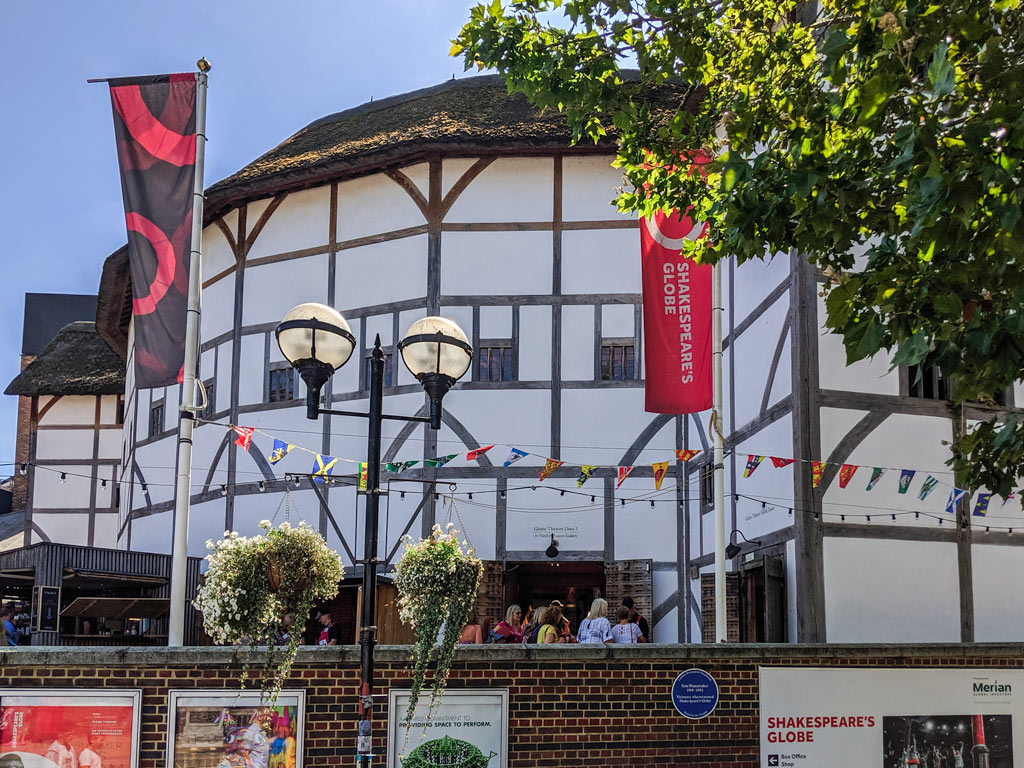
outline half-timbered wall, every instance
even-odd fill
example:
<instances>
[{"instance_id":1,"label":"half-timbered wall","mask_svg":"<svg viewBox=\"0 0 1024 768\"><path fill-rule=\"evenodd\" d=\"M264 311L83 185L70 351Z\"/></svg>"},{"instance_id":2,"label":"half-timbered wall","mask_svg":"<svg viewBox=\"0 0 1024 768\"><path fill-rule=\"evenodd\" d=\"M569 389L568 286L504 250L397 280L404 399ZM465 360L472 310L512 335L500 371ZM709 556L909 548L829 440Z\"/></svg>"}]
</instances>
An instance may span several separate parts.
<instances>
[{"instance_id":1,"label":"half-timbered wall","mask_svg":"<svg viewBox=\"0 0 1024 768\"><path fill-rule=\"evenodd\" d=\"M123 445L118 413L118 396L110 395L98 396L66 395L62 396L35 396L31 398L30 434L28 464L28 508L31 514L26 516L26 545L47 542L94 546L109 545L117 539L117 485Z\"/></svg>"}]
</instances>

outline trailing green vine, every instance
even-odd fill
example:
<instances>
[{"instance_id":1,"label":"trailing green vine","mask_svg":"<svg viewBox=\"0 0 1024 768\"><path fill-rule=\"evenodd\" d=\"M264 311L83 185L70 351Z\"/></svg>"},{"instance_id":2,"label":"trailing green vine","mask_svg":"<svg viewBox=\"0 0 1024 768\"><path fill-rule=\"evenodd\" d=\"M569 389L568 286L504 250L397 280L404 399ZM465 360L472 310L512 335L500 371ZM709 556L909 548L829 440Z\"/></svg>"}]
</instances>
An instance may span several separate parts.
<instances>
[{"instance_id":1,"label":"trailing green vine","mask_svg":"<svg viewBox=\"0 0 1024 768\"><path fill-rule=\"evenodd\" d=\"M224 539L217 542L207 541L209 567L194 604L203 614L204 627L215 643L229 645L247 645L254 653L261 644L266 646L261 686L264 698L270 702L275 701L290 670L302 640L302 631L314 602L334 598L345 572L338 554L328 547L323 537L304 522L295 527L286 522L275 528L266 520L259 524L267 534L244 538L233 531L226 531ZM244 687L248 676L248 662L244 662L240 684Z\"/></svg>"},{"instance_id":2,"label":"trailing green vine","mask_svg":"<svg viewBox=\"0 0 1024 768\"><path fill-rule=\"evenodd\" d=\"M395 585L399 593L400 618L415 630L416 640L413 649L413 671L409 707L402 725L407 728L411 725L424 684L432 651L437 642L437 658L433 681L428 720L436 710L446 685L454 652L476 597L483 566L467 543L465 552L458 541L458 533L450 523L445 531L435 524L430 537L417 542L406 536L406 547L396 567ZM439 637L443 624L445 633Z\"/></svg>"}]
</instances>

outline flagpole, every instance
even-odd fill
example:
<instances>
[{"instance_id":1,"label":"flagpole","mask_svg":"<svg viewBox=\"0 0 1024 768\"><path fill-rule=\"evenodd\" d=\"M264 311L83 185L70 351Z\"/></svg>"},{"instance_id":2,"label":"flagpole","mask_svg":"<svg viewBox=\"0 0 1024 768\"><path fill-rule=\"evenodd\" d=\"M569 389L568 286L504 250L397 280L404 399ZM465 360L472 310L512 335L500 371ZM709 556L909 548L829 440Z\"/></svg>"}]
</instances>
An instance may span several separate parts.
<instances>
[{"instance_id":1,"label":"flagpole","mask_svg":"<svg viewBox=\"0 0 1024 768\"><path fill-rule=\"evenodd\" d=\"M195 419L195 385L198 360L201 310L201 244L204 204L203 185L205 150L206 105L209 63L205 58L198 62L196 101L196 150L191 233L189 285L187 303L185 346L180 410L170 589L170 609L168 633L168 646L175 647L184 645L184 623L186 603L187 551L191 479L192 441Z\"/></svg>"},{"instance_id":2,"label":"flagpole","mask_svg":"<svg viewBox=\"0 0 1024 768\"><path fill-rule=\"evenodd\" d=\"M722 304L721 261L713 264L712 281L713 409L712 414L712 435L714 442L714 496L715 568L715 642L727 642L725 526L723 410L723 375Z\"/></svg>"}]
</instances>

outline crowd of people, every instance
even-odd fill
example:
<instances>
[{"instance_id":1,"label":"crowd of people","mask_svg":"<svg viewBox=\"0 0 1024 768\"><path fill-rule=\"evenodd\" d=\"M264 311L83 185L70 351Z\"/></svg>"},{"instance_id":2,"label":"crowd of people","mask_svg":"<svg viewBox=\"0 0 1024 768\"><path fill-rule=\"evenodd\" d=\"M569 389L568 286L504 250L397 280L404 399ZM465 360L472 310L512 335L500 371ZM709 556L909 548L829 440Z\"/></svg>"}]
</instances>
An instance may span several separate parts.
<instances>
[{"instance_id":1,"label":"crowd of people","mask_svg":"<svg viewBox=\"0 0 1024 768\"><path fill-rule=\"evenodd\" d=\"M611 618L608 602L602 598L593 599L587 615L580 623L574 635L569 619L564 614L565 607L560 600L552 600L548 605L528 606L525 613L520 605L514 604L508 608L503 619L491 628L488 619L481 620L473 611L459 641L464 644L479 644L486 643L515 644L519 643L538 644L572 643L585 644L622 643L626 644L651 642L649 622L638 611L632 598L626 596Z\"/></svg>"}]
</instances>

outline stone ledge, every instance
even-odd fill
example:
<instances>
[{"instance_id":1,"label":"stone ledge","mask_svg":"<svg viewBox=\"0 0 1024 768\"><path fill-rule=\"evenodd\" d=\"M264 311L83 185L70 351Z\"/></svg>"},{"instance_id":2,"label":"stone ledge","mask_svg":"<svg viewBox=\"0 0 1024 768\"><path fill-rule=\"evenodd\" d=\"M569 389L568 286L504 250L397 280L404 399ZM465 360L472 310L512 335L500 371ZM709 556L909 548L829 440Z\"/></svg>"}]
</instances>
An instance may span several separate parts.
<instances>
[{"instance_id":1,"label":"stone ledge","mask_svg":"<svg viewBox=\"0 0 1024 768\"><path fill-rule=\"evenodd\" d=\"M966 667L980 659L995 658L1024 659L1024 643L943 644L655 644L591 646L579 645L499 645L459 646L454 661L455 665L477 662L511 663L520 662L564 662L577 660L666 661L761 661L774 664L807 660L876 659L882 661L912 658L960 659ZM27 647L0 652L0 668L38 666L80 666L125 667L240 666L248 651L238 647L122 648L84 647ZM295 662L301 665L359 665L360 647L351 645L330 647L302 647ZM378 662L409 662L411 646L379 646L374 656Z\"/></svg>"}]
</instances>

